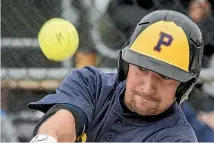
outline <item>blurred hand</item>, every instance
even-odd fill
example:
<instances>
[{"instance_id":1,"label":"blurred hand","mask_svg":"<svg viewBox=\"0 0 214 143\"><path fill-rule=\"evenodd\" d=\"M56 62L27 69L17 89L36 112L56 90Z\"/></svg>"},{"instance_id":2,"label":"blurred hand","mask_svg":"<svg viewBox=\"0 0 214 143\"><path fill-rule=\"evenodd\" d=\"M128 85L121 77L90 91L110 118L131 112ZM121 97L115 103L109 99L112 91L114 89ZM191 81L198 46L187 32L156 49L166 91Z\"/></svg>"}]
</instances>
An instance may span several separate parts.
<instances>
[{"instance_id":1,"label":"blurred hand","mask_svg":"<svg viewBox=\"0 0 214 143\"><path fill-rule=\"evenodd\" d=\"M208 0L195 0L191 2L189 6L188 12L190 17L192 18L194 22L198 23L204 20L211 12L211 5Z\"/></svg>"}]
</instances>

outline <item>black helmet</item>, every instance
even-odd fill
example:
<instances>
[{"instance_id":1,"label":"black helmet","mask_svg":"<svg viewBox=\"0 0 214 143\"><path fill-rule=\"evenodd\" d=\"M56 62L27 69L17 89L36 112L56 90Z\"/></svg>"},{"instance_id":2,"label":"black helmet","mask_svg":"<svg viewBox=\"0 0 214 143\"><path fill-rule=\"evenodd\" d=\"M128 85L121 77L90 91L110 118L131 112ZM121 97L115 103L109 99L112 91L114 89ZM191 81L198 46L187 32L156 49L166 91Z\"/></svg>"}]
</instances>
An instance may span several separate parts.
<instances>
[{"instance_id":1,"label":"black helmet","mask_svg":"<svg viewBox=\"0 0 214 143\"><path fill-rule=\"evenodd\" d=\"M118 63L118 82L125 80L127 76L129 64L136 65L150 70L163 75L172 79L182 82L178 88L176 94L177 102L180 103L186 99L188 95L195 85L199 76L201 68L201 64L203 53L203 48L202 35L200 30L196 24L185 15L175 11L167 10L159 10L151 13L145 16L137 25L132 35L128 41L125 46L120 52Z\"/></svg>"}]
</instances>

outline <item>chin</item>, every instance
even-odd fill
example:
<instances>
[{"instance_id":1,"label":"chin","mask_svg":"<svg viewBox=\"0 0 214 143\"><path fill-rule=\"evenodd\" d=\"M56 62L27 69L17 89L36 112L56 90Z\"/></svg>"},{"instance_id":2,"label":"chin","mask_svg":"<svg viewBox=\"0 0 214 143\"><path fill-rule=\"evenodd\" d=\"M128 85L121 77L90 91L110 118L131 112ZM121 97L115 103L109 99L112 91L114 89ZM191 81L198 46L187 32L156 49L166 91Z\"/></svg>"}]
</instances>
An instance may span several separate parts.
<instances>
[{"instance_id":1,"label":"chin","mask_svg":"<svg viewBox=\"0 0 214 143\"><path fill-rule=\"evenodd\" d=\"M131 111L138 113L139 115L146 116L157 115L161 113L161 111L159 111L159 104L153 101L148 101L142 104L143 103L139 103L137 102L132 100L130 105Z\"/></svg>"},{"instance_id":2,"label":"chin","mask_svg":"<svg viewBox=\"0 0 214 143\"><path fill-rule=\"evenodd\" d=\"M144 111L146 110L143 111L139 110L135 113L138 113L139 115L146 116L151 116L161 114L157 111L152 109L147 109L149 110Z\"/></svg>"}]
</instances>

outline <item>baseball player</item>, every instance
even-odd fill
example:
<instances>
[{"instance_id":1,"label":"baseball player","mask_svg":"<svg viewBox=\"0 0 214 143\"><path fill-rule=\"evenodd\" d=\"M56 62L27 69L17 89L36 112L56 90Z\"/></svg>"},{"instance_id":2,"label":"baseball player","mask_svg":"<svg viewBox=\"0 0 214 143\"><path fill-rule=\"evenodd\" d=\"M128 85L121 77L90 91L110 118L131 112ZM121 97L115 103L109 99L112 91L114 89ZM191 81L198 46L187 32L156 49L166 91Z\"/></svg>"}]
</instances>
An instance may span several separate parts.
<instances>
[{"instance_id":1,"label":"baseball player","mask_svg":"<svg viewBox=\"0 0 214 143\"><path fill-rule=\"evenodd\" d=\"M161 141L166 142L188 141L193 142L197 141L196 137L193 130L186 120L185 116L181 110L179 104L187 98L189 93L196 84L201 68L201 62L203 51L203 46L201 33L197 25L184 15L174 11L165 10L155 11L145 16L138 24L134 32L121 51L119 56L117 73L105 73L94 67L86 67L74 70L65 78L56 90L56 93L48 95L39 101L35 102L29 104L29 108L39 110L46 113L34 130L34 137L30 143L51 142L72 142L76 141L89 142L157 142Z\"/></svg>"}]
</instances>

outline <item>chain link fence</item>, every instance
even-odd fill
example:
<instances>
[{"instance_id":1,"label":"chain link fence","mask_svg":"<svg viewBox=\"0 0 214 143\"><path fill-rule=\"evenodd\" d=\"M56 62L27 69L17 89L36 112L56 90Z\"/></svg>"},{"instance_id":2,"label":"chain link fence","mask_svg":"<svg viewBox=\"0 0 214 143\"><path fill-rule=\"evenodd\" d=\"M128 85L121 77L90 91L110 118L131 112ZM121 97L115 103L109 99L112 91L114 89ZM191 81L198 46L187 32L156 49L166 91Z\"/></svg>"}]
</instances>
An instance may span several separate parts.
<instances>
[{"instance_id":1,"label":"chain link fence","mask_svg":"<svg viewBox=\"0 0 214 143\"><path fill-rule=\"evenodd\" d=\"M135 27L136 23L145 15L150 12L159 9L169 9L179 11L189 16L189 10L190 1L178 0L153 0L149 1L137 0L86 0L82 1L78 0L1 0L1 57L1 86L2 91L1 100L2 108L11 112L16 112L20 110L25 110L27 103L39 99L45 95L54 91L64 77L75 68L75 56L63 62L56 62L50 61L45 57L40 49L37 39L38 32L42 25L48 20L55 17L60 17L68 20L72 22L78 30L80 37L80 45L77 52L89 52L97 54L97 61L96 66L107 72L116 72L118 53L120 49L121 49ZM214 21L213 10L212 8L210 14L198 24L202 30L205 44L207 45L206 50L206 54L204 57L205 67L206 69L209 57L213 52L214 46ZM199 82L213 82L214 78L213 69L210 69L202 72Z\"/></svg>"},{"instance_id":2,"label":"chain link fence","mask_svg":"<svg viewBox=\"0 0 214 143\"><path fill-rule=\"evenodd\" d=\"M2 72L1 77L3 81L1 85L6 86L7 85L17 88L20 84L11 81L18 80L58 80L62 79L68 71L70 73L71 68L75 68L74 59L75 57L63 62L52 62L46 59L40 50L37 38L38 32L44 22L54 17L61 17L70 21L77 27L80 35L80 49L96 52L99 58L97 63L97 67L112 68L116 68L116 61L119 51L131 33L131 32L141 17L154 10L159 9L170 9L182 12L188 15L188 3L178 0L170 1L166 0L146 2L134 1L114 1L106 0L104 3L97 0L89 1L64 0L60 1L54 0L43 0L39 1L33 0L20 0L16 1L12 0L2 0L2 37L1 41L2 59ZM199 24L203 32L205 43L213 44L214 30L213 29L214 19L212 13L204 21ZM26 85L31 86L27 81ZM134 17L130 19L133 14ZM110 68L109 71L113 71Z\"/></svg>"}]
</instances>

